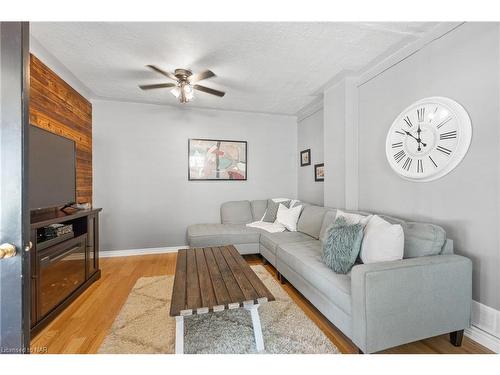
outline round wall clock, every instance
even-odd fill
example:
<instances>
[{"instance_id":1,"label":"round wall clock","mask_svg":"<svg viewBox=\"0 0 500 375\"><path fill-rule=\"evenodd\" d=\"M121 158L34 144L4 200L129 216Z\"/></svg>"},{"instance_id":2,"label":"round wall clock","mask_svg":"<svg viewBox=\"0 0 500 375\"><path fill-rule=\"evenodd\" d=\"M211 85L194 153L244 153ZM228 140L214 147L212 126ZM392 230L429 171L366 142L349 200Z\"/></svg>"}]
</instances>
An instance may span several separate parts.
<instances>
[{"instance_id":1,"label":"round wall clock","mask_svg":"<svg viewBox=\"0 0 500 375\"><path fill-rule=\"evenodd\" d=\"M402 177L409 180L422 182L435 180L447 174L457 166L467 153L472 137L472 129L470 117L462 106L451 99L443 97L428 97L414 103L401 112L392 123L386 138L386 157L393 170Z\"/></svg>"}]
</instances>

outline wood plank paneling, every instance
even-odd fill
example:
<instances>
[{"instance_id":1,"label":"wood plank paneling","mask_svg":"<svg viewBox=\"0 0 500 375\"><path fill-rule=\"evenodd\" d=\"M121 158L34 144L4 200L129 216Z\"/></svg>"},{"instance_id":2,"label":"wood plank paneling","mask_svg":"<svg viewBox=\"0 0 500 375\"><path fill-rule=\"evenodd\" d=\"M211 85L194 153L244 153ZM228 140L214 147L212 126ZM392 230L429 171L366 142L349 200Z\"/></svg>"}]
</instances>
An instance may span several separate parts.
<instances>
[{"instance_id":1,"label":"wood plank paneling","mask_svg":"<svg viewBox=\"0 0 500 375\"><path fill-rule=\"evenodd\" d=\"M92 107L91 103L70 86L35 56L30 55L30 124L75 141L76 147L76 198L78 203L92 203Z\"/></svg>"}]
</instances>

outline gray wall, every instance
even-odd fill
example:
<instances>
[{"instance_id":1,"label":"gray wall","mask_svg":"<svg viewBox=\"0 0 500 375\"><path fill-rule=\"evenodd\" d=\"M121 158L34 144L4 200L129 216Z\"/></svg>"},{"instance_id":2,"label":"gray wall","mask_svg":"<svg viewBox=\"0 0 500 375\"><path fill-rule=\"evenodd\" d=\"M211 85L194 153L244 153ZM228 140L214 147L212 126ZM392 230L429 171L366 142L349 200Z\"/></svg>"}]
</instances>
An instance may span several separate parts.
<instances>
[{"instance_id":1,"label":"gray wall","mask_svg":"<svg viewBox=\"0 0 500 375\"><path fill-rule=\"evenodd\" d=\"M297 191L297 126L295 117L208 110L197 110L187 107L179 108L164 106L106 101L93 101L93 136L94 206L103 207L101 226L101 246L103 250L129 249L184 245L187 225L195 223L220 222L219 209L221 203L228 200L257 199L286 196L295 198ZM248 141L248 181L187 181L187 148L188 138L216 138Z\"/></svg>"},{"instance_id":2,"label":"gray wall","mask_svg":"<svg viewBox=\"0 0 500 375\"><path fill-rule=\"evenodd\" d=\"M345 120L346 113L345 108L345 85L343 81L324 92L324 148L325 170L324 195L324 206L345 208Z\"/></svg>"},{"instance_id":3,"label":"gray wall","mask_svg":"<svg viewBox=\"0 0 500 375\"><path fill-rule=\"evenodd\" d=\"M500 173L499 152L500 147L499 98L499 31L498 24L469 23L464 25L435 41L361 86L359 92L359 209L383 212L410 219L431 221L442 225L455 243L456 252L472 258L474 264L473 285L473 299L500 310L500 289L499 207L500 203L499 186ZM387 164L384 150L386 134L392 122L401 110L416 100L428 96L447 96L461 103L469 113L473 126L473 139L468 154L455 170L441 179L427 183L408 182L398 177Z\"/></svg>"},{"instance_id":4,"label":"gray wall","mask_svg":"<svg viewBox=\"0 0 500 375\"><path fill-rule=\"evenodd\" d=\"M315 181L314 176L314 164L324 163L323 152L323 110L319 109L306 117L298 121L297 128L298 135L297 139L298 167L297 177L298 199L307 202L319 205L323 205L323 195L324 197L323 187L324 183ZM302 167L300 165L300 152L306 149L311 149L311 165Z\"/></svg>"}]
</instances>

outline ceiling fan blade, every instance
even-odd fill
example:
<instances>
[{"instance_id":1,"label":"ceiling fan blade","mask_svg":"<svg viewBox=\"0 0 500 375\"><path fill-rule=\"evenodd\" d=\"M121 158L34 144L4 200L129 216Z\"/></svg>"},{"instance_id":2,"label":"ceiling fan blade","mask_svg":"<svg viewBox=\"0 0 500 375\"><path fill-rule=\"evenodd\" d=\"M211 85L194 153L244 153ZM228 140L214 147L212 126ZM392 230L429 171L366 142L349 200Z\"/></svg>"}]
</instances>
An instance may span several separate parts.
<instances>
[{"instance_id":1,"label":"ceiling fan blade","mask_svg":"<svg viewBox=\"0 0 500 375\"><path fill-rule=\"evenodd\" d=\"M177 81L178 79L175 75L169 72L163 70L153 65L147 65L147 67L148 67L154 71L155 71L173 80Z\"/></svg>"},{"instance_id":2,"label":"ceiling fan blade","mask_svg":"<svg viewBox=\"0 0 500 375\"><path fill-rule=\"evenodd\" d=\"M140 88L143 90L148 90L152 89L165 88L174 87L177 85L173 83L163 83L161 84L157 84L143 85L139 85L139 89Z\"/></svg>"},{"instance_id":3,"label":"ceiling fan blade","mask_svg":"<svg viewBox=\"0 0 500 375\"><path fill-rule=\"evenodd\" d=\"M198 73L192 75L188 77L188 81L191 83L193 83L206 79L211 78L217 76L213 72L209 70L205 70L205 71Z\"/></svg>"},{"instance_id":4,"label":"ceiling fan blade","mask_svg":"<svg viewBox=\"0 0 500 375\"><path fill-rule=\"evenodd\" d=\"M193 88L200 91L217 96L222 97L225 95L225 92L224 92L199 85L194 85Z\"/></svg>"}]
</instances>

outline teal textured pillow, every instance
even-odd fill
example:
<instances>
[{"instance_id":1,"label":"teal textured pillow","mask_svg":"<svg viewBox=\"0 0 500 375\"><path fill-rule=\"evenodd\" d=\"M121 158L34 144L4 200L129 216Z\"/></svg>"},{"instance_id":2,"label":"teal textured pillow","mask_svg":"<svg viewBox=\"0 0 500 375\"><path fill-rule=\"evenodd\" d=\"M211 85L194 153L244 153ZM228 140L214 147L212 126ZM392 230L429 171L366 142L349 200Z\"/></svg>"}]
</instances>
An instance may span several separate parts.
<instances>
[{"instance_id":1,"label":"teal textured pillow","mask_svg":"<svg viewBox=\"0 0 500 375\"><path fill-rule=\"evenodd\" d=\"M322 259L325 264L336 272L336 273L347 274L355 263L361 248L363 237L363 230L364 228L362 224L357 224L351 225L346 222L345 218L340 217L328 228L327 233L326 240L323 245L323 254Z\"/></svg>"}]
</instances>

